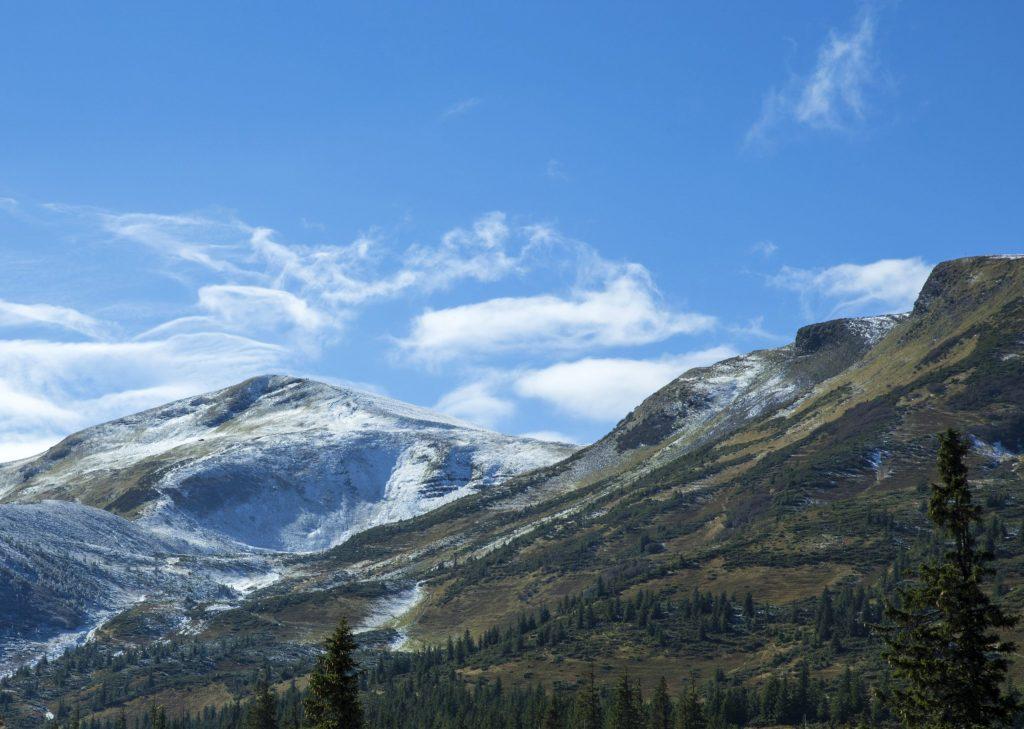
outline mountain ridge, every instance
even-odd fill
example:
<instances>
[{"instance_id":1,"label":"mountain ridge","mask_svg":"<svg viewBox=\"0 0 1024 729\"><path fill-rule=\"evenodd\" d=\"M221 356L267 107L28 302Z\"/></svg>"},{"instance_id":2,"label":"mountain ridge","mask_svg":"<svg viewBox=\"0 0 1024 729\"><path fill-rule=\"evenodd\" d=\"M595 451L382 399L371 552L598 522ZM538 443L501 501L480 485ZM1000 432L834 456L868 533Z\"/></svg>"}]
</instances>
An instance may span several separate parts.
<instances>
[{"instance_id":1,"label":"mountain ridge","mask_svg":"<svg viewBox=\"0 0 1024 729\"><path fill-rule=\"evenodd\" d=\"M996 550L1000 600L1019 612L1024 603L1024 497L1024 260L981 256L937 265L909 314L834 320L799 329L792 343L685 373L645 400L602 439L567 458L504 480L409 519L374 526L321 553L282 558L279 577L213 614L199 606L187 611L190 636L210 641L243 632L258 646L236 671L258 667L263 656L310 651L341 614L372 629L360 636L364 646L438 646L450 635L512 635L460 663L442 664L468 685L501 679L504 685L571 684L596 664L605 679L627 670L649 690L665 675L675 691L691 669L709 677L720 670L731 686L757 686L779 671L795 676L800 660L808 659L816 676L830 680L847 668L869 677L879 675L877 647L867 628L887 591L899 584L908 556L928 554L921 488L934 474L934 433L948 427L962 428L970 436L972 480L979 500L998 521L984 527ZM182 607L139 605L110 621L97 636L100 651L158 637L133 627L156 611L169 626ZM835 641L823 640L816 628L823 590L829 590L844 626ZM153 697L197 710L163 684L130 700L141 711ZM183 656L172 679L195 687L204 679ZM74 694L87 700L104 673L81 673ZM378 622L379 605L410 595L401 614ZM701 605L732 605L723 611L691 613L699 592ZM552 625L531 627L528 619L547 609ZM753 593L753 615L738 606L746 591Z\"/></svg>"},{"instance_id":2,"label":"mountain ridge","mask_svg":"<svg viewBox=\"0 0 1024 729\"><path fill-rule=\"evenodd\" d=\"M68 498L131 518L197 529L209 527L251 547L279 549L321 549L370 524L415 514L516 473L555 461L575 450L572 446L506 436L385 397L288 376L260 376L214 392L184 399L79 431L37 457L0 466L0 503ZM229 523L237 518L264 521L248 532ZM260 513L260 500L277 499L273 514ZM271 520L288 516L292 521L278 523Z\"/></svg>"}]
</instances>

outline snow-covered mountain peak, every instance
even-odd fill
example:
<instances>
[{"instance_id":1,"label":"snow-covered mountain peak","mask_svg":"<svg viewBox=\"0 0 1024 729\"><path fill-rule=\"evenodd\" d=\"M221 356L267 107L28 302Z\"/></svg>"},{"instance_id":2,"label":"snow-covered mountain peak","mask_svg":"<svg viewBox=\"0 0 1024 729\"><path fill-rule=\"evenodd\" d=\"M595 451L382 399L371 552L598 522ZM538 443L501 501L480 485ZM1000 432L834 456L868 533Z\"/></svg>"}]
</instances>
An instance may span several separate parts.
<instances>
[{"instance_id":1,"label":"snow-covered mountain peak","mask_svg":"<svg viewBox=\"0 0 1024 729\"><path fill-rule=\"evenodd\" d=\"M572 447L494 433L440 414L382 396L296 377L267 374L212 393L184 399L84 430L69 437L38 457L0 467L0 499L11 503L56 499L77 501L146 523L162 534L182 535L205 542L229 539L250 547L302 551L327 548L372 525L415 516L450 500L531 469L551 464L571 454Z\"/></svg>"}]
</instances>

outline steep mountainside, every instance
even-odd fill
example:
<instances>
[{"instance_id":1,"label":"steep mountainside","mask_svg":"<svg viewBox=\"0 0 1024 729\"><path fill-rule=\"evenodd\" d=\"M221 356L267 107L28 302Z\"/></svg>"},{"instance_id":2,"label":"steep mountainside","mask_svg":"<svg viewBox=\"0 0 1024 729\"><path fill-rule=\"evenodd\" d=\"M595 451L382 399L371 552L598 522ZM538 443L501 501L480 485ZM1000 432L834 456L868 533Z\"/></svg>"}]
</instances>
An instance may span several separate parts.
<instances>
[{"instance_id":1,"label":"steep mountainside","mask_svg":"<svg viewBox=\"0 0 1024 729\"><path fill-rule=\"evenodd\" d=\"M137 524L98 509L69 502L46 502L34 504L0 507L0 670L43 653L53 656L84 638L93 628L129 606L160 595L173 595L182 600L227 604L244 593L246 589L273 575L268 559L259 555L229 554L196 549L189 541L158 536Z\"/></svg>"},{"instance_id":2,"label":"steep mountainside","mask_svg":"<svg viewBox=\"0 0 1024 729\"><path fill-rule=\"evenodd\" d=\"M297 378L266 375L214 393L176 402L73 434L38 457L0 467L0 502L21 503L50 499L72 500L130 518L158 532L203 542L233 540L246 546L288 551L309 551L327 548L370 526L415 516L446 502L571 454L572 447L497 434L393 400Z\"/></svg>"},{"instance_id":3,"label":"steep mountainside","mask_svg":"<svg viewBox=\"0 0 1024 729\"><path fill-rule=\"evenodd\" d=\"M160 606L137 607L105 626L74 672L62 665L32 686L52 706L58 695L109 712L117 705L141 713L152 698L181 709L228 701L252 690L247 677L266 660L279 662L278 680L307 671L312 648L342 613L359 625L366 645L443 645L448 637L468 634L437 668L473 686L501 678L503 685L573 686L593 668L604 682L627 670L649 690L664 675L677 690L693 670L739 692L809 669L815 681L831 682L850 668L854 681L879 679L878 645L868 626L881 618L881 599L904 579L908 562L939 548L930 538L921 505L934 470L935 433L951 426L967 431L974 446L970 466L977 499L992 517L979 535L997 553L997 597L1013 611L1024 609L1024 265L1020 257L983 257L950 261L935 267L912 312L902 316L838 320L801 329L794 343L686 373L640 405L604 439L564 460L448 503L413 519L372 527L321 553L288 557L280 578L222 610L190 607L187 632L139 632L138 621L164 614ZM199 663L187 647L159 659L163 678L147 688L141 680L154 665L149 657L111 671L103 656L166 635L229 646L214 667ZM115 701L97 702L97 686L116 681L127 688ZM26 707L29 679L10 684ZM395 658L392 679L400 680L411 670Z\"/></svg>"},{"instance_id":4,"label":"steep mountainside","mask_svg":"<svg viewBox=\"0 0 1024 729\"><path fill-rule=\"evenodd\" d=\"M187 606L200 603L219 611L255 587L275 581L288 571L286 553L325 549L370 526L408 518L574 452L574 447L500 435L390 399L296 378L269 376L252 379L227 389L166 405L74 434L38 457L0 466L0 673L24 660L72 644L128 607L161 614L152 624L154 632L182 628Z\"/></svg>"},{"instance_id":5,"label":"steep mountainside","mask_svg":"<svg viewBox=\"0 0 1024 729\"><path fill-rule=\"evenodd\" d=\"M642 466L648 469L731 433L765 414L773 413L807 395L814 387L857 362L906 315L901 314L862 318L846 318L805 326L798 331L794 342L781 348L757 351L687 372L648 398L625 418L605 437L577 454L558 482L578 485L620 471L642 459Z\"/></svg>"}]
</instances>

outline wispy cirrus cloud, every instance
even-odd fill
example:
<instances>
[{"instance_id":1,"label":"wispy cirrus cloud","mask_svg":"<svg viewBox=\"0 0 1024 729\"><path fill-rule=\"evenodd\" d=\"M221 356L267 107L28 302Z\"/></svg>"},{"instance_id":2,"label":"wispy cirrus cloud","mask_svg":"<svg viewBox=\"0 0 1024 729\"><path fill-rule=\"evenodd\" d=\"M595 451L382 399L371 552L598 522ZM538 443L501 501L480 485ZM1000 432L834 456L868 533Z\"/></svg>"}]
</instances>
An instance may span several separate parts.
<instances>
[{"instance_id":1,"label":"wispy cirrus cloud","mask_svg":"<svg viewBox=\"0 0 1024 729\"><path fill-rule=\"evenodd\" d=\"M814 69L806 75L793 75L782 88L772 88L764 95L760 116L748 130L744 138L747 145L762 145L771 143L775 134L785 126L805 126L813 129L839 131L851 129L866 119L868 108L866 93L873 80L877 65L874 55L876 28L875 16L866 6L859 14L853 30L844 34L831 29L828 37L819 49Z\"/></svg>"},{"instance_id":2,"label":"wispy cirrus cloud","mask_svg":"<svg viewBox=\"0 0 1024 729\"><path fill-rule=\"evenodd\" d=\"M752 251L766 258L773 256L778 250L778 246L770 241L765 240L756 242L751 248Z\"/></svg>"},{"instance_id":3,"label":"wispy cirrus cloud","mask_svg":"<svg viewBox=\"0 0 1024 729\"><path fill-rule=\"evenodd\" d=\"M844 263L821 269L805 269L786 266L769 279L769 283L777 287L798 292L807 317L816 316L822 305L830 307L827 315L902 312L910 309L933 267L919 257L902 259L883 259L865 264Z\"/></svg>"},{"instance_id":4,"label":"wispy cirrus cloud","mask_svg":"<svg viewBox=\"0 0 1024 729\"><path fill-rule=\"evenodd\" d=\"M562 162L556 158L552 158L547 161L545 171L545 175L548 179L564 182L569 180L569 177Z\"/></svg>"},{"instance_id":5,"label":"wispy cirrus cloud","mask_svg":"<svg viewBox=\"0 0 1024 729\"><path fill-rule=\"evenodd\" d=\"M0 327L50 326L96 338L105 336L111 327L96 319L73 308L41 303L27 304L0 300Z\"/></svg>"},{"instance_id":6,"label":"wispy cirrus cloud","mask_svg":"<svg viewBox=\"0 0 1024 729\"><path fill-rule=\"evenodd\" d=\"M173 280L173 296L154 302L109 301L97 307L108 319L55 303L0 302L0 326L19 338L0 339L0 393L15 393L0 409L9 416L0 425L0 458L25 455L77 428L270 371L310 371L345 338L366 309L380 303L444 295L465 301L468 283L492 284L513 277L516 289L536 292L479 299L413 314L403 339L374 336L385 360L405 366L447 364L448 375L465 380L437 402L436 408L490 428L516 418L525 399L546 403L577 418L594 419L597 405L587 410L571 386L560 399L551 385L576 356L575 372L604 387L600 372L616 373L624 382L607 382L608 418L652 387L665 383L692 359L603 359L585 356L596 350L627 349L713 329L717 322L714 316L678 308L665 301L647 269L636 263L607 261L584 243L567 238L548 224L516 224L500 211L488 212L429 241L400 246L375 229L340 244L307 245L290 242L279 232L224 213L173 214L119 211L53 204L32 212L54 230L66 225L69 237L108 252L123 246L151 254L155 265L147 273L158 281Z\"/></svg>"},{"instance_id":7,"label":"wispy cirrus cloud","mask_svg":"<svg viewBox=\"0 0 1024 729\"><path fill-rule=\"evenodd\" d=\"M481 99L474 97L469 97L455 102L445 108L441 115L442 120L447 120L467 113L481 104Z\"/></svg>"},{"instance_id":8,"label":"wispy cirrus cloud","mask_svg":"<svg viewBox=\"0 0 1024 729\"><path fill-rule=\"evenodd\" d=\"M66 307L48 303L0 302L0 328L45 339L0 338L0 393L12 393L0 410L9 416L0 427L0 458L25 455L75 429L171 399L229 384L260 372L303 369L319 357L323 346L333 344L363 307L413 292L420 294L441 291L464 280L491 282L523 271L532 253L549 245L551 233L541 226L511 226L500 211L481 215L469 225L448 229L435 244L418 243L396 250L370 234L345 244L310 246L285 243L275 230L247 223L231 215L122 212L68 205L45 205L49 223L68 225L76 237L131 245L155 254L180 285L195 287L193 303L139 331ZM503 414L501 403L490 403L492 418ZM68 336L83 336L92 341L68 341Z\"/></svg>"},{"instance_id":9,"label":"wispy cirrus cloud","mask_svg":"<svg viewBox=\"0 0 1024 729\"><path fill-rule=\"evenodd\" d=\"M229 384L256 373L294 366L295 358L288 348L231 334L206 332L174 335L149 341L106 341L66 342L42 340L0 340L0 460L8 460L38 452L72 431L151 406Z\"/></svg>"}]
</instances>

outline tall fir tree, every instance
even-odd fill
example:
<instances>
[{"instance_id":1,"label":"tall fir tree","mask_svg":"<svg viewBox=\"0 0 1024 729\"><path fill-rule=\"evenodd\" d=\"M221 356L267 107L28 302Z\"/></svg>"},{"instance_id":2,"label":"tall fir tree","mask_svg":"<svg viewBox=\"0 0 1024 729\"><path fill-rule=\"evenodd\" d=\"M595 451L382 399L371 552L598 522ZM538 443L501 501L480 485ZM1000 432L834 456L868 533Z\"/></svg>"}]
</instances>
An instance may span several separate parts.
<instances>
[{"instance_id":1,"label":"tall fir tree","mask_svg":"<svg viewBox=\"0 0 1024 729\"><path fill-rule=\"evenodd\" d=\"M656 689L651 704L649 725L650 729L672 729L672 703L669 695L666 681L663 675Z\"/></svg>"},{"instance_id":2,"label":"tall fir tree","mask_svg":"<svg viewBox=\"0 0 1024 729\"><path fill-rule=\"evenodd\" d=\"M590 669L586 683L577 692L574 703L572 716L571 729L603 729L603 719L600 694L597 687L593 669Z\"/></svg>"},{"instance_id":3,"label":"tall fir tree","mask_svg":"<svg viewBox=\"0 0 1024 729\"><path fill-rule=\"evenodd\" d=\"M611 729L641 729L639 702L627 675L623 674L616 686L615 694L609 712L607 726Z\"/></svg>"},{"instance_id":4,"label":"tall fir tree","mask_svg":"<svg viewBox=\"0 0 1024 729\"><path fill-rule=\"evenodd\" d=\"M162 705L158 706L155 702L151 703L150 716L150 725L151 729L166 729L168 723L165 709ZM78 723L76 719L76 725Z\"/></svg>"},{"instance_id":5,"label":"tall fir tree","mask_svg":"<svg viewBox=\"0 0 1024 729\"><path fill-rule=\"evenodd\" d=\"M246 729L277 729L278 725L277 718L277 696L271 692L266 677L261 677L257 682L256 689L246 717Z\"/></svg>"},{"instance_id":6,"label":"tall fir tree","mask_svg":"<svg viewBox=\"0 0 1024 729\"><path fill-rule=\"evenodd\" d=\"M682 696L678 705L676 724L676 729L706 729L707 723L695 679L691 678L690 688Z\"/></svg>"},{"instance_id":7,"label":"tall fir tree","mask_svg":"<svg viewBox=\"0 0 1024 729\"><path fill-rule=\"evenodd\" d=\"M969 448L959 433L951 429L939 436L938 467L941 483L933 484L927 513L938 531L951 545L942 558L922 563L916 584L899 590L897 600L887 605L888 626L882 629L886 647L884 654L899 685L892 690L892 710L909 726L924 726L936 729L958 729L1006 725L1019 707L1016 698L1003 691L1010 653L1014 650L1013 644L1001 640L996 630L1013 627L1018 621L993 604L981 587L983 579L994 572L988 565L993 555L977 550L972 528L980 519L980 508L972 504L965 460Z\"/></svg>"},{"instance_id":8,"label":"tall fir tree","mask_svg":"<svg viewBox=\"0 0 1024 729\"><path fill-rule=\"evenodd\" d=\"M553 694L548 703L543 722L543 729L565 729L564 711L562 705L557 696Z\"/></svg>"},{"instance_id":9,"label":"tall fir tree","mask_svg":"<svg viewBox=\"0 0 1024 729\"><path fill-rule=\"evenodd\" d=\"M309 680L309 692L305 701L305 714L307 725L315 729L363 729L363 716L358 694L359 686L356 663L353 655L357 647L346 619L342 618L333 634L326 639L324 653L319 657Z\"/></svg>"}]
</instances>

